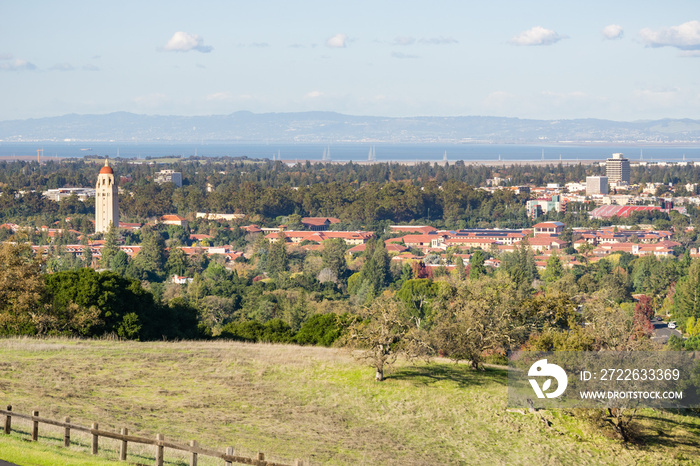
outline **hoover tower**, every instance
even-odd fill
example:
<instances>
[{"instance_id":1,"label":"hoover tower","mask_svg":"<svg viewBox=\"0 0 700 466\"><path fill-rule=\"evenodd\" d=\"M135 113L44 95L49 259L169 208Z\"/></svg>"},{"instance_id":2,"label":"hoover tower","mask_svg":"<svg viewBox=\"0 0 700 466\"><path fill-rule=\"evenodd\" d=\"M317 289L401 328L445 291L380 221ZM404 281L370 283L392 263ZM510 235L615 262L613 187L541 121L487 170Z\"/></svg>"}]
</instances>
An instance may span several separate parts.
<instances>
[{"instance_id":1,"label":"hoover tower","mask_svg":"<svg viewBox=\"0 0 700 466\"><path fill-rule=\"evenodd\" d=\"M111 225L118 229L119 223L118 190L113 170L109 165L108 160L105 160L105 164L101 169L97 178L95 204L95 233L106 233Z\"/></svg>"}]
</instances>

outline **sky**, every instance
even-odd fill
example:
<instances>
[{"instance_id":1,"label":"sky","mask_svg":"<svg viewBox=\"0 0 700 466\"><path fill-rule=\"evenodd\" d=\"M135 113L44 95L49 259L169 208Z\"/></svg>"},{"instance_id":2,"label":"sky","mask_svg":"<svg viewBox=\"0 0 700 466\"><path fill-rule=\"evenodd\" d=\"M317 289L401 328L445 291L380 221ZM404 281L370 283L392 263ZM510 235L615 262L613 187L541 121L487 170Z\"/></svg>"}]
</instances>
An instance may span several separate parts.
<instances>
[{"instance_id":1,"label":"sky","mask_svg":"<svg viewBox=\"0 0 700 466\"><path fill-rule=\"evenodd\" d=\"M124 111L142 114L185 115L229 114L237 111L270 112L331 111L349 114L396 117L413 116L498 116L541 119L598 118L625 121L671 118L700 118L700 6L696 0L610 0L600 1L540 0L442 1L386 0L130 1L76 1L0 0L0 121L70 114L101 114Z\"/></svg>"}]
</instances>

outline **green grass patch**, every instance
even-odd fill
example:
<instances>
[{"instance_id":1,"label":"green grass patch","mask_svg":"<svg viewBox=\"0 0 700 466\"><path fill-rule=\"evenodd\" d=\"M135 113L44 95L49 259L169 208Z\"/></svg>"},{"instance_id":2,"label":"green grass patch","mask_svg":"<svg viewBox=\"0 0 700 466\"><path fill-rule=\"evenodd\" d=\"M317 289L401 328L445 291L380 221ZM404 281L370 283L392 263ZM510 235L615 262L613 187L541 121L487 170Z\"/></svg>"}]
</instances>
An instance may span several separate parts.
<instances>
[{"instance_id":1,"label":"green grass patch","mask_svg":"<svg viewBox=\"0 0 700 466\"><path fill-rule=\"evenodd\" d=\"M122 462L101 458L97 458L86 455L85 451L74 448L67 449L58 447L52 443L47 443L43 437L37 442L30 442L16 434L6 436L0 434L0 459L24 466L95 466L108 465L112 466Z\"/></svg>"},{"instance_id":2,"label":"green grass patch","mask_svg":"<svg viewBox=\"0 0 700 466\"><path fill-rule=\"evenodd\" d=\"M559 411L539 412L552 426L546 426L539 416L507 412L507 371L493 366L482 372L472 370L469 365L440 361L428 364L399 362L381 383L373 382L374 370L354 360L350 354L340 349L226 342L108 342L102 341L9 339L0 341L0 404L12 404L15 412L28 413L37 409L41 416L59 420L69 415L74 423L88 426L97 421L102 429L118 432L124 426L135 435L151 437L160 432L169 440L185 444L191 440L220 451L231 445L240 455L251 456L262 450L270 460L291 463L298 458L312 464L658 464L696 461L700 454L700 419L689 415L649 410L642 411L637 422L639 444L626 446L588 418ZM143 448L132 461L147 464L152 460L152 447ZM49 450L61 449L59 433L46 445ZM116 448L106 443L104 457L117 457ZM183 461L166 450L166 460L176 465ZM18 428L28 432L29 424L17 420ZM0 443L0 458L4 459L5 443ZM89 439L84 439L84 451L89 452Z\"/></svg>"}]
</instances>

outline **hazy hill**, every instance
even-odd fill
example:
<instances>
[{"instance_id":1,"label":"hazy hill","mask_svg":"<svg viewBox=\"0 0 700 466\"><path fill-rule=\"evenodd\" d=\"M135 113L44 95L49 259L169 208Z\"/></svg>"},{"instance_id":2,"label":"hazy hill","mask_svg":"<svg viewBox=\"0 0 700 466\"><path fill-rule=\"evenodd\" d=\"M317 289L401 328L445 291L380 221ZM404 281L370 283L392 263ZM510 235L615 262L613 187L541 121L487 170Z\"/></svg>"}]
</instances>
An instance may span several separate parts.
<instances>
[{"instance_id":1,"label":"hazy hill","mask_svg":"<svg viewBox=\"0 0 700 466\"><path fill-rule=\"evenodd\" d=\"M622 122L596 119L546 120L474 116L450 117L385 117L355 116L329 112L275 113L258 114L242 111L227 115L195 116L191 117L143 115L121 112L99 115L69 115L36 119L1 121L0 126L0 141L62 141L66 139L89 141L188 142L204 141L277 142L363 142L367 141L400 143L459 142L530 143L584 142L597 143L700 142L700 120L683 119L679 120L668 119L649 121Z\"/></svg>"}]
</instances>

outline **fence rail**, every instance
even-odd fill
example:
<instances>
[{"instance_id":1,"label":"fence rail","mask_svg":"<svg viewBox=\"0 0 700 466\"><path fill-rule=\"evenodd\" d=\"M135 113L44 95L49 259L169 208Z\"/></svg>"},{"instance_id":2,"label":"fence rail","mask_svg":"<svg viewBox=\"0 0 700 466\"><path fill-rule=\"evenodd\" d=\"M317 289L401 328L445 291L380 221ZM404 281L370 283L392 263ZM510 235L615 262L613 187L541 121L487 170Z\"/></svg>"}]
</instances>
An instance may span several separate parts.
<instances>
[{"instance_id":1,"label":"fence rail","mask_svg":"<svg viewBox=\"0 0 700 466\"><path fill-rule=\"evenodd\" d=\"M197 466L198 455L207 456L221 459L225 461L225 465L229 466L233 463L260 466L291 466L286 464L272 462L265 460L265 454L261 452L257 453L257 458L252 458L234 455L232 447L228 447L226 453L199 446L198 442L192 441L187 445L166 441L162 434L157 434L154 438L150 438L128 435L128 429L122 428L121 433L99 430L99 424L93 423L91 427L83 426L71 423L68 416L63 422L41 417L38 411L33 411L31 415L14 412L10 404L5 411L0 408L0 415L5 415L4 433L10 435L12 428L12 417L28 420L32 422L32 441L38 441L38 424L46 424L64 428L64 447L69 447L71 443L70 438L70 431L73 430L87 433L92 435L92 455L98 455L99 437L109 438L121 441L120 446L120 460L126 461L127 455L128 443L142 444L155 446L155 466L163 466L165 448L183 451L190 453L190 466ZM293 466L303 466L303 460L296 460Z\"/></svg>"}]
</instances>

